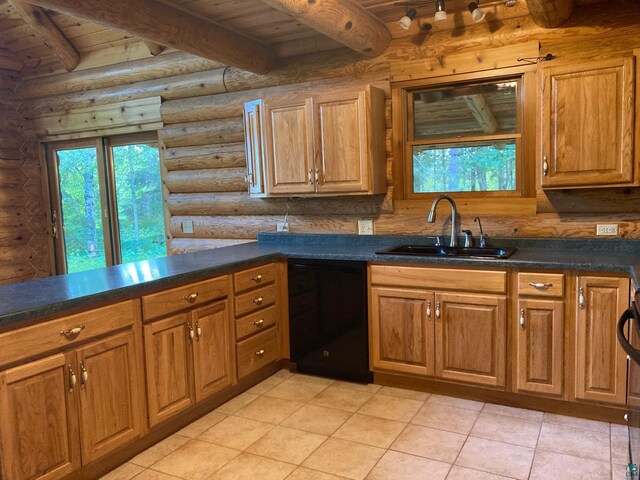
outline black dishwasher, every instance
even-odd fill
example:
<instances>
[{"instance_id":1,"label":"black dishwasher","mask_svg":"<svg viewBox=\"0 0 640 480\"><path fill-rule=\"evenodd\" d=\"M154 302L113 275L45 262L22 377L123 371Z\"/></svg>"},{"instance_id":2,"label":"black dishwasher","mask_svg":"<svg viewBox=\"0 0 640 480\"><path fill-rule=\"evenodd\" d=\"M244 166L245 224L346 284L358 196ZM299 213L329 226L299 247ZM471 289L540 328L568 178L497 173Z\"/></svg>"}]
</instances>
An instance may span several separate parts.
<instances>
[{"instance_id":1,"label":"black dishwasher","mask_svg":"<svg viewBox=\"0 0 640 480\"><path fill-rule=\"evenodd\" d=\"M289 259L288 271L291 360L296 363L297 370L301 372L366 383L373 381L369 367L367 314L367 285L366 262L319 260L305 260Z\"/></svg>"}]
</instances>

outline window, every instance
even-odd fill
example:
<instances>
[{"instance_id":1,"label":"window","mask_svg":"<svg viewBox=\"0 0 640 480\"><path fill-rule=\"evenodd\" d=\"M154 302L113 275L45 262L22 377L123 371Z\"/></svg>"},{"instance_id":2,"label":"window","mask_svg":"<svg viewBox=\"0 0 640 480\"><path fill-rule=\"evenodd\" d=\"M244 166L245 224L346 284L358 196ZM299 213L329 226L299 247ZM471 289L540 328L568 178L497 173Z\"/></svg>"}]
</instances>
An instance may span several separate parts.
<instances>
[{"instance_id":1,"label":"window","mask_svg":"<svg viewBox=\"0 0 640 480\"><path fill-rule=\"evenodd\" d=\"M394 86L394 100L401 100L404 123L400 141L399 157L404 160L401 167L404 199L430 199L438 193L454 193L459 196L523 196L523 133L523 94L524 74L518 73L507 76L467 75L468 80L456 81L455 77L447 77L446 81L434 79L408 82Z\"/></svg>"},{"instance_id":2,"label":"window","mask_svg":"<svg viewBox=\"0 0 640 480\"><path fill-rule=\"evenodd\" d=\"M116 264L166 256L166 241L159 156L156 137L147 135L136 135L51 144L48 148L52 219L56 229L55 237L57 273L69 273L93 269Z\"/></svg>"}]
</instances>

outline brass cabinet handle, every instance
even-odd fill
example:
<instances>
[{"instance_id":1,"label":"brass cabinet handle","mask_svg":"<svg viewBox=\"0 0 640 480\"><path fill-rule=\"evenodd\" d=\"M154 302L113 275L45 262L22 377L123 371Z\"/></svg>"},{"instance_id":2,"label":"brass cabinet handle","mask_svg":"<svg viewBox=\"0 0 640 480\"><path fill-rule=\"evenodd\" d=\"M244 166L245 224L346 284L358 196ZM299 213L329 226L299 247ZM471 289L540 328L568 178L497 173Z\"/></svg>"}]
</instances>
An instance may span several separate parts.
<instances>
[{"instance_id":1,"label":"brass cabinet handle","mask_svg":"<svg viewBox=\"0 0 640 480\"><path fill-rule=\"evenodd\" d=\"M80 326L64 331L64 330L59 332L61 336L70 337L78 335L81 331L85 329L85 325L80 325Z\"/></svg>"},{"instance_id":2,"label":"brass cabinet handle","mask_svg":"<svg viewBox=\"0 0 640 480\"><path fill-rule=\"evenodd\" d=\"M521 328L524 329L525 327L525 311L526 310L522 309L520 311L519 323Z\"/></svg>"},{"instance_id":3,"label":"brass cabinet handle","mask_svg":"<svg viewBox=\"0 0 640 480\"><path fill-rule=\"evenodd\" d=\"M313 180L313 171L311 167L309 170L309 184L312 185L313 185L314 181Z\"/></svg>"},{"instance_id":4,"label":"brass cabinet handle","mask_svg":"<svg viewBox=\"0 0 640 480\"><path fill-rule=\"evenodd\" d=\"M264 298L263 297L259 297L254 299L253 298L253 303L257 305L262 305Z\"/></svg>"},{"instance_id":5,"label":"brass cabinet handle","mask_svg":"<svg viewBox=\"0 0 640 480\"><path fill-rule=\"evenodd\" d=\"M579 288L579 295L578 302L580 310L585 308L585 303L584 290L581 286L581 288Z\"/></svg>"},{"instance_id":6,"label":"brass cabinet handle","mask_svg":"<svg viewBox=\"0 0 640 480\"><path fill-rule=\"evenodd\" d=\"M202 329L198 321L195 322L196 330L196 335L199 339L202 335Z\"/></svg>"},{"instance_id":7,"label":"brass cabinet handle","mask_svg":"<svg viewBox=\"0 0 640 480\"><path fill-rule=\"evenodd\" d=\"M438 319L438 321L441 317L441 304L440 302L436 302L436 313L435 311L436 319Z\"/></svg>"},{"instance_id":8,"label":"brass cabinet handle","mask_svg":"<svg viewBox=\"0 0 640 480\"><path fill-rule=\"evenodd\" d=\"M264 356L265 352L265 350L263 349L261 349L257 351L256 350L255 354L258 358L262 358Z\"/></svg>"},{"instance_id":9,"label":"brass cabinet handle","mask_svg":"<svg viewBox=\"0 0 640 480\"><path fill-rule=\"evenodd\" d=\"M547 155L544 155L543 158L543 174L545 177L548 176L549 172L549 165Z\"/></svg>"},{"instance_id":10,"label":"brass cabinet handle","mask_svg":"<svg viewBox=\"0 0 640 480\"><path fill-rule=\"evenodd\" d=\"M88 380L88 372L83 362L80 363L81 377L81 385L85 386Z\"/></svg>"},{"instance_id":11,"label":"brass cabinet handle","mask_svg":"<svg viewBox=\"0 0 640 480\"><path fill-rule=\"evenodd\" d=\"M529 282L528 285L534 288L542 290L545 290L553 286L553 284L551 283L531 282Z\"/></svg>"},{"instance_id":12,"label":"brass cabinet handle","mask_svg":"<svg viewBox=\"0 0 640 480\"><path fill-rule=\"evenodd\" d=\"M264 325L264 320L265 319L261 318L258 320L253 322L254 325L258 328L262 328Z\"/></svg>"},{"instance_id":13,"label":"brass cabinet handle","mask_svg":"<svg viewBox=\"0 0 640 480\"><path fill-rule=\"evenodd\" d=\"M431 317L431 302L429 301L427 302L426 313L427 319L430 319Z\"/></svg>"},{"instance_id":14,"label":"brass cabinet handle","mask_svg":"<svg viewBox=\"0 0 640 480\"><path fill-rule=\"evenodd\" d=\"M77 378L75 373L71 365L68 365L69 392L73 392L73 390L77 382Z\"/></svg>"},{"instance_id":15,"label":"brass cabinet handle","mask_svg":"<svg viewBox=\"0 0 640 480\"><path fill-rule=\"evenodd\" d=\"M188 333L190 342L191 340L192 342L195 336L195 333L192 326L190 322L189 321L186 325L189 331Z\"/></svg>"},{"instance_id":16,"label":"brass cabinet handle","mask_svg":"<svg viewBox=\"0 0 640 480\"><path fill-rule=\"evenodd\" d=\"M198 293L192 293L194 294L187 295L182 298L187 301L189 303L194 303L196 300L198 296Z\"/></svg>"},{"instance_id":17,"label":"brass cabinet handle","mask_svg":"<svg viewBox=\"0 0 640 480\"><path fill-rule=\"evenodd\" d=\"M257 275L252 277L252 280L257 283L260 283L264 277L260 274Z\"/></svg>"}]
</instances>

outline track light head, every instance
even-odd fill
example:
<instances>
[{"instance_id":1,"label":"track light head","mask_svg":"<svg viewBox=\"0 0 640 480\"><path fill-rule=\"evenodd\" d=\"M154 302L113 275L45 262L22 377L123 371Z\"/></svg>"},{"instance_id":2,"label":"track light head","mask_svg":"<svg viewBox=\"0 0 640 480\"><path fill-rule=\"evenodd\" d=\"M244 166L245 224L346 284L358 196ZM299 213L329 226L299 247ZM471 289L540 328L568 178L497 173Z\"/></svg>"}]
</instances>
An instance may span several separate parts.
<instances>
[{"instance_id":1,"label":"track light head","mask_svg":"<svg viewBox=\"0 0 640 480\"><path fill-rule=\"evenodd\" d=\"M472 2L468 4L468 9L471 14L472 18L472 20L476 23L478 23L485 19L486 13L483 9L479 7L478 2Z\"/></svg>"},{"instance_id":2,"label":"track light head","mask_svg":"<svg viewBox=\"0 0 640 480\"><path fill-rule=\"evenodd\" d=\"M409 29L411 25L413 20L415 19L417 15L417 11L413 8L411 8L406 10L405 15L399 20L399 24L402 29L407 30Z\"/></svg>"},{"instance_id":3,"label":"track light head","mask_svg":"<svg viewBox=\"0 0 640 480\"><path fill-rule=\"evenodd\" d=\"M447 13L445 9L445 0L436 0L436 12L434 17L435 21L442 21L447 19Z\"/></svg>"}]
</instances>

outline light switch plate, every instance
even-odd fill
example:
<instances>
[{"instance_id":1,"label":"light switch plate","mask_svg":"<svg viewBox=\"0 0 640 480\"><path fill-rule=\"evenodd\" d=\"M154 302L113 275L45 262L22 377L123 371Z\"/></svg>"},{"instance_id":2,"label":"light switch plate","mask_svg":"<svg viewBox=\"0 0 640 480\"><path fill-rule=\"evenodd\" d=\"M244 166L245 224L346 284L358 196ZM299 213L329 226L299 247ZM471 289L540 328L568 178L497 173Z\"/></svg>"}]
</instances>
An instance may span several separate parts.
<instances>
[{"instance_id":1,"label":"light switch plate","mask_svg":"<svg viewBox=\"0 0 640 480\"><path fill-rule=\"evenodd\" d=\"M596 236L617 236L619 231L618 224L596 224Z\"/></svg>"},{"instance_id":2,"label":"light switch plate","mask_svg":"<svg viewBox=\"0 0 640 480\"><path fill-rule=\"evenodd\" d=\"M358 220L358 234L361 235L373 235L373 220Z\"/></svg>"},{"instance_id":3,"label":"light switch plate","mask_svg":"<svg viewBox=\"0 0 640 480\"><path fill-rule=\"evenodd\" d=\"M194 232L193 221L188 220L190 221L183 221L182 224L182 232L185 234L193 234Z\"/></svg>"}]
</instances>

